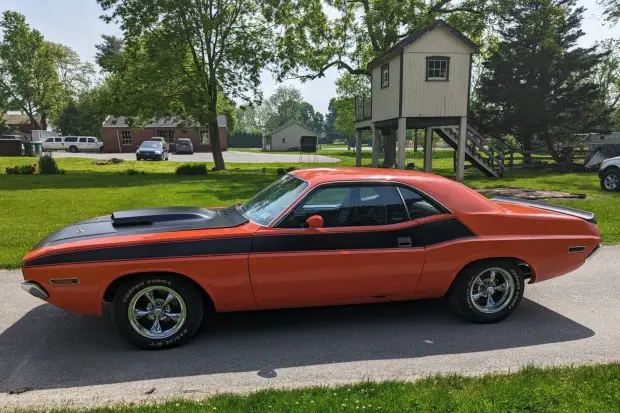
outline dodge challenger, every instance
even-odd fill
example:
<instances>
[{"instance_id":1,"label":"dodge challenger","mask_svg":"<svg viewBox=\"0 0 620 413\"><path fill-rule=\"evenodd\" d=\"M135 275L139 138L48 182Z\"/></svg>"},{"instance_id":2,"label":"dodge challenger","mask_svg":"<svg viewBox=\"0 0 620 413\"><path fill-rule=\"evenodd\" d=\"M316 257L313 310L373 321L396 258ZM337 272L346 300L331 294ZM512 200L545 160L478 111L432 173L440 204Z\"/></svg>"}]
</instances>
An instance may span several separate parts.
<instances>
[{"instance_id":1,"label":"dodge challenger","mask_svg":"<svg viewBox=\"0 0 620 413\"><path fill-rule=\"evenodd\" d=\"M493 323L504 319L515 310L523 296L525 282L535 283L565 274L578 268L598 250L601 236L592 213L559 206L509 198L488 199L458 182L420 172L362 168L324 168L293 171L279 179L245 203L224 208L173 207L122 211L62 228L43 239L23 259L24 289L32 295L64 309L78 313L101 315L108 301L115 327L126 340L143 349L169 348L188 342L209 313L297 307L369 303L443 297L454 311L475 323Z\"/></svg>"}]
</instances>

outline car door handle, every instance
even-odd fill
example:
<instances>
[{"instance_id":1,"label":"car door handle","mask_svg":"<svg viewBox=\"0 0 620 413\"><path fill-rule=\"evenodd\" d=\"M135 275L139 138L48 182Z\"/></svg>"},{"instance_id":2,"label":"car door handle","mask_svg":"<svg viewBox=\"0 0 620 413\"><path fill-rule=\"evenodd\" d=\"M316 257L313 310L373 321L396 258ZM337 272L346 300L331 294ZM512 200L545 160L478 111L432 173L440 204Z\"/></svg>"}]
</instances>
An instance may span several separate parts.
<instances>
[{"instance_id":1,"label":"car door handle","mask_svg":"<svg viewBox=\"0 0 620 413\"><path fill-rule=\"evenodd\" d=\"M398 240L398 247L402 248L407 247L411 247L412 245L412 241L410 237L399 237Z\"/></svg>"}]
</instances>

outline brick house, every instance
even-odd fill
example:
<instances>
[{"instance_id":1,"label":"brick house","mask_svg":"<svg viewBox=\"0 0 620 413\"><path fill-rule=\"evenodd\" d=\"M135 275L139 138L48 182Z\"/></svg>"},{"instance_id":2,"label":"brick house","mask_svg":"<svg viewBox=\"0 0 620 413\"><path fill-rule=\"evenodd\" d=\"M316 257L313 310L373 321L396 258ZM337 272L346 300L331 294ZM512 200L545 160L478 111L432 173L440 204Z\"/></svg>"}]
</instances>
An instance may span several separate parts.
<instances>
[{"instance_id":1,"label":"brick house","mask_svg":"<svg viewBox=\"0 0 620 413\"><path fill-rule=\"evenodd\" d=\"M204 126L199 126L188 125L175 118L164 118L155 120L145 125L141 128L129 127L126 117L115 117L109 116L104 122L101 129L101 136L104 146L104 153L135 152L142 142L156 136L165 138L170 145L170 151L174 153L177 139L182 138L189 138L192 142L195 152L208 152L212 151L208 128ZM219 137L222 150L228 150L228 136L225 116L219 114L217 118L219 130Z\"/></svg>"},{"instance_id":2,"label":"brick house","mask_svg":"<svg viewBox=\"0 0 620 413\"><path fill-rule=\"evenodd\" d=\"M31 136L33 130L37 129L35 123L31 121L28 115L20 113L10 113L10 112L4 115L4 119L7 126L14 132L18 132L25 135ZM40 118L36 120L40 122Z\"/></svg>"}]
</instances>

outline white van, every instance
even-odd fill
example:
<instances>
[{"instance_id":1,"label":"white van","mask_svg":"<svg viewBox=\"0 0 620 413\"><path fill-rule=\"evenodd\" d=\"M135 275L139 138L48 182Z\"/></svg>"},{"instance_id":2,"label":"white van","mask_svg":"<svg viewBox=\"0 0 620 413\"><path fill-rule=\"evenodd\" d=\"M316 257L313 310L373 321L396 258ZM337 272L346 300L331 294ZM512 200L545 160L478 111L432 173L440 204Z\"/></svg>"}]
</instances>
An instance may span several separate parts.
<instances>
[{"instance_id":1,"label":"white van","mask_svg":"<svg viewBox=\"0 0 620 413\"><path fill-rule=\"evenodd\" d=\"M98 141L96 137L80 136L68 136L64 137L63 148L68 151L73 153L83 151L96 151L103 152L103 142Z\"/></svg>"},{"instance_id":2,"label":"white van","mask_svg":"<svg viewBox=\"0 0 620 413\"><path fill-rule=\"evenodd\" d=\"M49 137L43 140L42 143L42 149L45 151L56 150L60 150L64 149L64 139L61 137L56 137Z\"/></svg>"}]
</instances>

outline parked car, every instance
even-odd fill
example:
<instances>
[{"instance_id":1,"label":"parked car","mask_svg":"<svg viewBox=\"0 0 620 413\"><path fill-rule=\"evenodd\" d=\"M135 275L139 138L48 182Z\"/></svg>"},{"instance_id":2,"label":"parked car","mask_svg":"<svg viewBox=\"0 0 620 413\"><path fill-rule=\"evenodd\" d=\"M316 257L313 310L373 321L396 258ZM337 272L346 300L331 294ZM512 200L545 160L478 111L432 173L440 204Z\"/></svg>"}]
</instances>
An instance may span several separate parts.
<instances>
[{"instance_id":1,"label":"parked car","mask_svg":"<svg viewBox=\"0 0 620 413\"><path fill-rule=\"evenodd\" d=\"M62 137L49 137L42 141L42 149L45 151L60 150L64 149L64 138Z\"/></svg>"},{"instance_id":2,"label":"parked car","mask_svg":"<svg viewBox=\"0 0 620 413\"><path fill-rule=\"evenodd\" d=\"M100 140L99 142L96 137L74 136L69 136L65 137L64 136L63 147L67 150L72 153L92 151L96 151L103 152L103 144Z\"/></svg>"},{"instance_id":3,"label":"parked car","mask_svg":"<svg viewBox=\"0 0 620 413\"><path fill-rule=\"evenodd\" d=\"M166 147L161 141L157 140L145 140L136 151L136 158L138 161L143 160L168 160L169 156L168 151Z\"/></svg>"},{"instance_id":4,"label":"parked car","mask_svg":"<svg viewBox=\"0 0 620 413\"><path fill-rule=\"evenodd\" d=\"M620 191L620 156L604 160L600 165L599 174L600 179L601 187L604 191Z\"/></svg>"},{"instance_id":5,"label":"parked car","mask_svg":"<svg viewBox=\"0 0 620 413\"><path fill-rule=\"evenodd\" d=\"M185 138L181 138L177 140L176 145L176 153L179 154L185 153L188 154L193 154L194 152L193 145L190 139Z\"/></svg>"},{"instance_id":6,"label":"parked car","mask_svg":"<svg viewBox=\"0 0 620 413\"><path fill-rule=\"evenodd\" d=\"M24 289L31 294L67 310L101 316L104 301L111 302L113 321L123 337L140 348L161 349L186 343L197 332L206 313L392 301L443 297L458 314L478 324L502 321L514 311L522 299L526 280L533 284L565 274L582 266L599 249L600 235L593 213L554 205L508 198L488 199L469 188L447 178L419 172L362 168L324 168L292 171L241 205L210 209L191 207L157 208L115 212L110 216L84 221L50 234L23 258Z\"/></svg>"},{"instance_id":7,"label":"parked car","mask_svg":"<svg viewBox=\"0 0 620 413\"><path fill-rule=\"evenodd\" d=\"M148 140L154 141L158 141L161 142L168 152L170 151L170 147L169 144L164 137L153 137Z\"/></svg>"}]
</instances>

